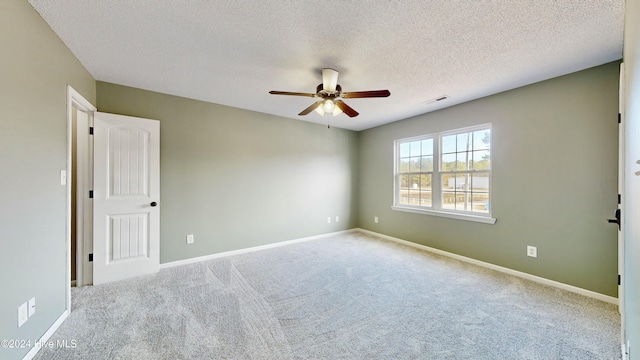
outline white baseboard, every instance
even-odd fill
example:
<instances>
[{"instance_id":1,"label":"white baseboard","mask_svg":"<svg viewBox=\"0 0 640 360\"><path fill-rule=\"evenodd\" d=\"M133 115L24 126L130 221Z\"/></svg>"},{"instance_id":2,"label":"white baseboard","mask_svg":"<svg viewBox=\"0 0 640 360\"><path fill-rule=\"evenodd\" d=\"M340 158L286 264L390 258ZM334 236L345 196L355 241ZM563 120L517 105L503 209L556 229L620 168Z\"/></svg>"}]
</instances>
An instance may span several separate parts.
<instances>
[{"instance_id":1,"label":"white baseboard","mask_svg":"<svg viewBox=\"0 0 640 360\"><path fill-rule=\"evenodd\" d=\"M616 305L620 304L617 298L581 288L559 282L537 276L504 267L467 257L437 249L397 238L367 230L359 228L354 230L401 244L445 256L490 269L522 278L539 283L558 288L585 296Z\"/></svg>"},{"instance_id":2,"label":"white baseboard","mask_svg":"<svg viewBox=\"0 0 640 360\"><path fill-rule=\"evenodd\" d=\"M290 240L270 244L247 248L202 256L160 264L160 269L168 268L178 266L200 262L214 259L229 256L263 250L292 244L314 240L331 236L343 234L358 231L358 229L350 229L347 230L323 234L313 236Z\"/></svg>"},{"instance_id":3,"label":"white baseboard","mask_svg":"<svg viewBox=\"0 0 640 360\"><path fill-rule=\"evenodd\" d=\"M31 349L23 358L23 360L32 360L42 347L42 344L46 343L49 339L61 325L64 321L69 315L69 311L65 310L62 314L54 323L36 343Z\"/></svg>"}]
</instances>

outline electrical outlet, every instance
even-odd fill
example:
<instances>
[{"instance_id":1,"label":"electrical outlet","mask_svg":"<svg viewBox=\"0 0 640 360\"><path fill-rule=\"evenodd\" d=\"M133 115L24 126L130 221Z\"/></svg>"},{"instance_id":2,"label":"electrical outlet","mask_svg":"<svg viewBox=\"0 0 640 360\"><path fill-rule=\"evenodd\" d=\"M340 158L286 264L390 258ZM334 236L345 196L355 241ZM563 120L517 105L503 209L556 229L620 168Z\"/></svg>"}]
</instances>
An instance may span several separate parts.
<instances>
[{"instance_id":1,"label":"electrical outlet","mask_svg":"<svg viewBox=\"0 0 640 360\"><path fill-rule=\"evenodd\" d=\"M327 217L327 223L329 223L330 225L331 221L331 217Z\"/></svg>"},{"instance_id":2,"label":"electrical outlet","mask_svg":"<svg viewBox=\"0 0 640 360\"><path fill-rule=\"evenodd\" d=\"M28 301L28 317L30 317L35 314L36 310L36 301L34 296L33 298Z\"/></svg>"},{"instance_id":3,"label":"electrical outlet","mask_svg":"<svg viewBox=\"0 0 640 360\"><path fill-rule=\"evenodd\" d=\"M28 306L27 302L24 302L18 309L18 327L21 327L28 319Z\"/></svg>"},{"instance_id":4,"label":"electrical outlet","mask_svg":"<svg viewBox=\"0 0 640 360\"><path fill-rule=\"evenodd\" d=\"M186 243L189 244L193 244L194 242L194 235L192 234L190 234L186 236Z\"/></svg>"},{"instance_id":5,"label":"electrical outlet","mask_svg":"<svg viewBox=\"0 0 640 360\"><path fill-rule=\"evenodd\" d=\"M527 256L532 257L537 257L537 247L531 246L527 246Z\"/></svg>"},{"instance_id":6,"label":"electrical outlet","mask_svg":"<svg viewBox=\"0 0 640 360\"><path fill-rule=\"evenodd\" d=\"M379 221L378 217L376 216L374 216L374 223L378 223Z\"/></svg>"},{"instance_id":7,"label":"electrical outlet","mask_svg":"<svg viewBox=\"0 0 640 360\"><path fill-rule=\"evenodd\" d=\"M335 221L336 223L339 222L339 216L336 216Z\"/></svg>"}]
</instances>

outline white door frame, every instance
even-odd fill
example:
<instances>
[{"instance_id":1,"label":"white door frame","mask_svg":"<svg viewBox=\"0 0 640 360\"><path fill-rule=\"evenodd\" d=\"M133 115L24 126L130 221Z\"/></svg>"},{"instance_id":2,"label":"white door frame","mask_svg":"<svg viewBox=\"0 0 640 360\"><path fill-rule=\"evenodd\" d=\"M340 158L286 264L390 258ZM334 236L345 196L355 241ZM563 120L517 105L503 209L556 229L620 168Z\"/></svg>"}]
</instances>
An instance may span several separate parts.
<instances>
[{"instance_id":1,"label":"white door frame","mask_svg":"<svg viewBox=\"0 0 640 360\"><path fill-rule=\"evenodd\" d=\"M71 312L71 232L76 230L71 228L71 211L72 207L77 205L71 203L73 174L72 157L72 145L74 140L73 135L73 111L74 106L83 112L92 113L98 109L87 100L78 92L69 85L67 85L67 162L66 167L67 177L66 190L67 196L66 203L66 256L67 260L66 279L66 287L67 291L66 304L66 311Z\"/></svg>"},{"instance_id":2,"label":"white door frame","mask_svg":"<svg viewBox=\"0 0 640 360\"><path fill-rule=\"evenodd\" d=\"M92 265L88 258L88 254L92 251L93 225L93 201L89 196L89 192L93 187L93 137L89 135L89 131L92 126L93 120L93 112L86 112L78 108L75 115L76 127L76 133L74 141L76 142L76 167L74 170L73 179L77 181L75 185L76 189L76 200L74 205L76 210L76 267L76 286L79 287L92 284Z\"/></svg>"}]
</instances>

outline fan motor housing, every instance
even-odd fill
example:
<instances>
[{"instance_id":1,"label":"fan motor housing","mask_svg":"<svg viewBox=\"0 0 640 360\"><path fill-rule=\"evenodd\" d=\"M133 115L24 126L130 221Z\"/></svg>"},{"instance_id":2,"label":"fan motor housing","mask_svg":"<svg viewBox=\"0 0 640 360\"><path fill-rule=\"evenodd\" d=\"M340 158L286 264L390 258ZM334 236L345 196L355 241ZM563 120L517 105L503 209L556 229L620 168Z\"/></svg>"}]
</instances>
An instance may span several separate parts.
<instances>
[{"instance_id":1,"label":"fan motor housing","mask_svg":"<svg viewBox=\"0 0 640 360\"><path fill-rule=\"evenodd\" d=\"M317 86L316 93L324 98L336 98L340 96L341 91L341 87L340 84L336 85L336 90L333 92L329 92L324 90L322 82Z\"/></svg>"}]
</instances>

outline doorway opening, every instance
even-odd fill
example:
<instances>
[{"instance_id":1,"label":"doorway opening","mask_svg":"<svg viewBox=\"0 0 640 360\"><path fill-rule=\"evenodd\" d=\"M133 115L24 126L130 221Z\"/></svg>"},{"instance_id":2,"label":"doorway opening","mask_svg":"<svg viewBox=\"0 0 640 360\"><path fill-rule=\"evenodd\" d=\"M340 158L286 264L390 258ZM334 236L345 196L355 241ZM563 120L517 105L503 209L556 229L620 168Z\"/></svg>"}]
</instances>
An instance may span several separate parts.
<instances>
[{"instance_id":1,"label":"doorway opening","mask_svg":"<svg viewBox=\"0 0 640 360\"><path fill-rule=\"evenodd\" d=\"M89 192L92 182L92 153L91 136L89 136L89 129L92 125L93 112L97 109L71 86L67 86L67 167L68 171L67 194L67 282L67 310L70 310L70 286L82 286L91 284L92 270L88 257L84 255L92 246L92 208Z\"/></svg>"}]
</instances>

